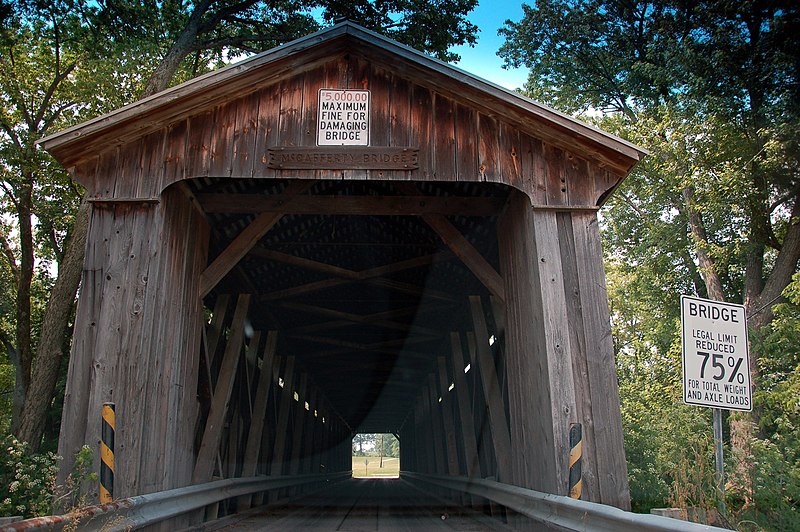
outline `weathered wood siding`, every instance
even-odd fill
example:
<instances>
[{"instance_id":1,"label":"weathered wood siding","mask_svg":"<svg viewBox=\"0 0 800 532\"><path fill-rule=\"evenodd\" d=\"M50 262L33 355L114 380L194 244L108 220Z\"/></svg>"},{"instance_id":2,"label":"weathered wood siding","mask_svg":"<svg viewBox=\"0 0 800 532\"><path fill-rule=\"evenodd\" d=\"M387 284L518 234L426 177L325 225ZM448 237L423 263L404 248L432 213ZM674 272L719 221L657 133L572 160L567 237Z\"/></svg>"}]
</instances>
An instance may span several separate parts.
<instances>
[{"instance_id":1,"label":"weathered wood siding","mask_svg":"<svg viewBox=\"0 0 800 532\"><path fill-rule=\"evenodd\" d=\"M453 98L356 57L339 57L317 67L265 87L252 87L253 92L195 115L188 116L121 147L112 148L76 169L91 198L132 197L156 198L168 185L184 179L208 177L467 181L503 183L525 192L536 205L597 205L598 199L618 182L619 177L608 170L545 142L494 115L491 111L466 105ZM315 147L319 88L355 88L371 90L372 146L419 148L419 168L414 170L280 170L267 167L267 149L271 147ZM123 172L99 172L95 169L123 168Z\"/></svg>"},{"instance_id":2,"label":"weathered wood siding","mask_svg":"<svg viewBox=\"0 0 800 532\"><path fill-rule=\"evenodd\" d=\"M59 454L64 457L60 481L69 472L74 454L85 444L96 453L100 432L100 406L107 401L117 402L115 498L167 489L189 484L194 463L193 441L197 411L197 365L202 323L202 303L196 286L207 260L208 226L186 197L175 187L163 195L160 202L95 203L93 207L64 406Z\"/></svg>"},{"instance_id":3,"label":"weathered wood siding","mask_svg":"<svg viewBox=\"0 0 800 532\"><path fill-rule=\"evenodd\" d=\"M506 292L516 294L507 304L506 354L514 476L515 484L550 493L567 494L569 441L569 424L579 422L583 424L583 499L622 507L629 507L627 469L622 450L622 429L600 242L595 213L582 212L558 213L533 208L525 196L513 194L498 226L501 266L506 284Z\"/></svg>"}]
</instances>

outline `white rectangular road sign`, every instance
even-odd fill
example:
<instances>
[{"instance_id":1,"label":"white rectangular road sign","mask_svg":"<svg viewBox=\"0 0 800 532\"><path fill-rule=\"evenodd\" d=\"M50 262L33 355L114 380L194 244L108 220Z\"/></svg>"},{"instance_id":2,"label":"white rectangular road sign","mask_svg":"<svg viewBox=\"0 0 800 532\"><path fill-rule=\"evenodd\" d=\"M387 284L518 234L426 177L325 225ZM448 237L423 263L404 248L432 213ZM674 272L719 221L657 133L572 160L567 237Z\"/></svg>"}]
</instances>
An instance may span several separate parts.
<instances>
[{"instance_id":1,"label":"white rectangular road sign","mask_svg":"<svg viewBox=\"0 0 800 532\"><path fill-rule=\"evenodd\" d=\"M320 89L319 94L317 124L317 146L370 146L370 108L371 104L370 91L357 89Z\"/></svg>"},{"instance_id":2,"label":"white rectangular road sign","mask_svg":"<svg viewBox=\"0 0 800 532\"><path fill-rule=\"evenodd\" d=\"M752 403L745 307L739 305L681 295L681 310L683 361L683 380L684 402L688 404L735 410L752 411Z\"/></svg>"}]
</instances>

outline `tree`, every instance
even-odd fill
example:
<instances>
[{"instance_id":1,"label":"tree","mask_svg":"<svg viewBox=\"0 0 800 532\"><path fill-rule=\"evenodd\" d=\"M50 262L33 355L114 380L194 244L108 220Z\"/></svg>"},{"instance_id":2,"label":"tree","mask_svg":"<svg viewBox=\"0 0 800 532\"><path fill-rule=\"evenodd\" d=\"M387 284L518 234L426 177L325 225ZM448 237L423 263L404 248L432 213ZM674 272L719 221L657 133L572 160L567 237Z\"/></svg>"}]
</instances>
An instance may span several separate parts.
<instances>
[{"instance_id":1,"label":"tree","mask_svg":"<svg viewBox=\"0 0 800 532\"><path fill-rule=\"evenodd\" d=\"M368 449L374 449L376 444L376 438L374 434L359 433L353 436L353 456L366 456L365 446Z\"/></svg>"},{"instance_id":2,"label":"tree","mask_svg":"<svg viewBox=\"0 0 800 532\"><path fill-rule=\"evenodd\" d=\"M3 218L0 234L5 269L9 274L16 302L12 313L5 314L7 321L13 328L13 335L1 330L3 343L17 370L11 430L19 430L34 370L34 346L40 327L45 330L45 349L61 353L70 306L77 287L77 278L73 288L67 287L66 310L62 329L53 336L51 329L40 323L44 298L33 298L37 290L42 297L50 287L49 265L53 263L60 267L64 254L64 245L77 204L78 194L68 174L46 154L34 147L37 139L69 124L86 104L79 103L86 98L86 79L78 65L87 51L83 46L90 41L72 7L64 3L20 2L13 5L9 22L12 33L7 34L1 43L0 66L0 150L2 161L0 168L0 209L12 216ZM48 405L53 389L44 395ZM55 386L57 367L49 387Z\"/></svg>"},{"instance_id":3,"label":"tree","mask_svg":"<svg viewBox=\"0 0 800 532\"><path fill-rule=\"evenodd\" d=\"M476 27L465 18L477 4L477 0L414 1L390 0L377 2L370 0L345 1L337 0L291 0L277 4L255 0L201 0L185 3L143 3L125 0L107 1L100 15L104 27L112 28L117 36L140 43L149 42L148 57L159 57L141 96L148 96L165 89L172 83L195 75L207 65L245 54L263 51L319 29L322 25L346 18L421 50L432 53L444 60L457 60L457 56L447 51L451 46L475 42Z\"/></svg>"},{"instance_id":4,"label":"tree","mask_svg":"<svg viewBox=\"0 0 800 532\"><path fill-rule=\"evenodd\" d=\"M714 299L741 302L747 307L750 327L757 339L768 333L776 304L782 301L800 259L800 204L798 74L800 63L800 9L795 2L733 2L713 0L690 3L669 1L550 0L525 7L522 21L507 22L502 32L507 41L500 51L509 65L530 67L529 94L570 112L605 110L604 126L652 150L612 199L604 215L610 257L616 258L624 275L647 277L645 295L661 302L645 301L647 309L667 308L673 317L678 293L689 291ZM751 419L736 415L731 428L733 446L744 452L758 425L762 436L767 434L761 413L765 402L758 401ZM765 383L761 371L763 352L757 341L750 350L750 365L756 390ZM639 352L664 357L666 346L638 346ZM751 469L753 460L740 451L738 466ZM664 331L657 319L646 319L648 325Z\"/></svg>"}]
</instances>

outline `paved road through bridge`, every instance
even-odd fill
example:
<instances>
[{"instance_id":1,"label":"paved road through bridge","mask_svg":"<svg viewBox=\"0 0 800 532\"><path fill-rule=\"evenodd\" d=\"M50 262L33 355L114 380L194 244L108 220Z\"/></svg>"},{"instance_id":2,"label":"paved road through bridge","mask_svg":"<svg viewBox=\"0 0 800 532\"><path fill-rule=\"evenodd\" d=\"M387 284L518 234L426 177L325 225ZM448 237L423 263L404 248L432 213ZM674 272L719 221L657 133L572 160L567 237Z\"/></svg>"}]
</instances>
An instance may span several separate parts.
<instances>
[{"instance_id":1,"label":"paved road through bridge","mask_svg":"<svg viewBox=\"0 0 800 532\"><path fill-rule=\"evenodd\" d=\"M440 498L421 490L401 479L351 479L289 503L255 509L207 524L202 530L225 530L245 532L258 531L313 530L362 531L421 531L451 530L471 531L512 530L507 525L482 513Z\"/></svg>"}]
</instances>

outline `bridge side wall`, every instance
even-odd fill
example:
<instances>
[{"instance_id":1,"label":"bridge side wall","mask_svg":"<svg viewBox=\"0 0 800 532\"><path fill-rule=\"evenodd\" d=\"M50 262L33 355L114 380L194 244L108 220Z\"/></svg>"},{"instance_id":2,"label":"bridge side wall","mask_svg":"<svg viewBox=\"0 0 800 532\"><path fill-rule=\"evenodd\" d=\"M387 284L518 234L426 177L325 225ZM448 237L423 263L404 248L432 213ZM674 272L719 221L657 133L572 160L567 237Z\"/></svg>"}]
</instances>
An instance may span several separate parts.
<instances>
[{"instance_id":1,"label":"bridge side wall","mask_svg":"<svg viewBox=\"0 0 800 532\"><path fill-rule=\"evenodd\" d=\"M507 295L506 356L513 473L513 484L546 492L566 495L568 491L569 427L579 421L583 427L583 499L629 509L630 499L622 438L622 429L599 232L595 212L559 212L537 209L522 194L513 194L498 226L501 266Z\"/></svg>"},{"instance_id":2,"label":"bridge side wall","mask_svg":"<svg viewBox=\"0 0 800 532\"><path fill-rule=\"evenodd\" d=\"M65 480L74 462L74 455L84 445L90 446L95 456L95 469L99 466L97 449L100 433L100 408L105 401L116 402L115 497L123 497L177 487L189 483L194 462L193 442L197 407L197 358L202 322L202 304L197 289L199 276L207 260L208 226L181 191L174 188L165 192L158 202L109 202L93 204L64 405L59 453L64 458L59 475L61 483ZM90 489L89 498L96 501L96 487Z\"/></svg>"}]
</instances>

